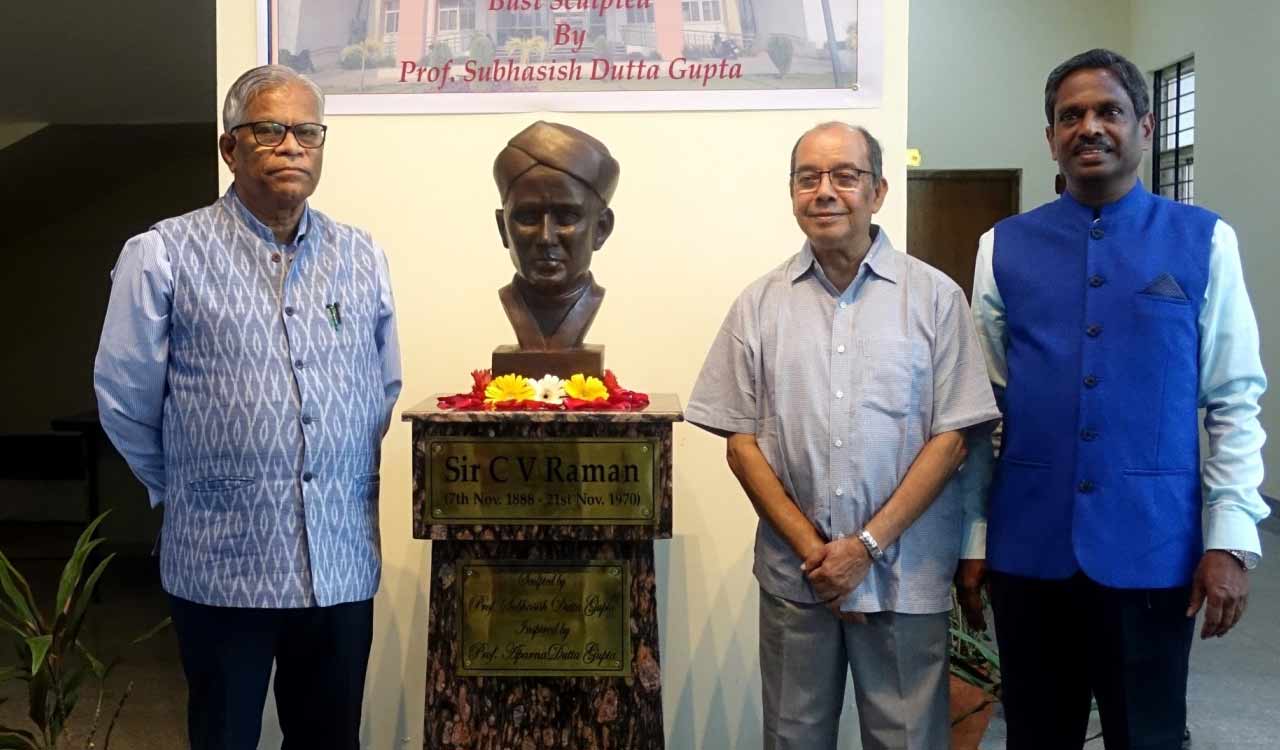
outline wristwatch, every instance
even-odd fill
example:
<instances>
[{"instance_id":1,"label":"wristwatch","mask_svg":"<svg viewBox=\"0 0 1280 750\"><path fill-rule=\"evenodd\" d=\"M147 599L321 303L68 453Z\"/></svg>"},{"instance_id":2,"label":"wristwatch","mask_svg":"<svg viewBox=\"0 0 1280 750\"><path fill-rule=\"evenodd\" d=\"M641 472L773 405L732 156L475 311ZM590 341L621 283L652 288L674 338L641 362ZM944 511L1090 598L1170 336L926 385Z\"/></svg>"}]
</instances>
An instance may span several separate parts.
<instances>
[{"instance_id":1,"label":"wristwatch","mask_svg":"<svg viewBox=\"0 0 1280 750\"><path fill-rule=\"evenodd\" d=\"M1255 553L1241 550L1227 549L1222 550L1233 556L1245 571L1251 571L1255 569L1260 561L1259 556Z\"/></svg>"},{"instance_id":2,"label":"wristwatch","mask_svg":"<svg viewBox=\"0 0 1280 750\"><path fill-rule=\"evenodd\" d=\"M878 561L883 558L884 552L871 534L865 529L858 532L857 537L865 547L872 561Z\"/></svg>"}]
</instances>

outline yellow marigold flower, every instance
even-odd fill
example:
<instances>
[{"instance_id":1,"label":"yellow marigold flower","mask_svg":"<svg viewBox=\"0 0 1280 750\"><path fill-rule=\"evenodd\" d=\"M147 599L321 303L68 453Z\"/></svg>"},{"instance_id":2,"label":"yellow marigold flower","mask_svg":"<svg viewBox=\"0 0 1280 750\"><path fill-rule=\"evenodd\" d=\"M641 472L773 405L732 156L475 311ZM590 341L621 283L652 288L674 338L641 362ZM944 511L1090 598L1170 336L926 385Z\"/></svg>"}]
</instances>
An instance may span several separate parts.
<instances>
[{"instance_id":1,"label":"yellow marigold flower","mask_svg":"<svg viewBox=\"0 0 1280 750\"><path fill-rule=\"evenodd\" d=\"M563 382L564 391L568 397L585 401L604 400L608 398L608 392L602 381L595 377L587 377L580 373L574 375L568 380Z\"/></svg>"},{"instance_id":2,"label":"yellow marigold flower","mask_svg":"<svg viewBox=\"0 0 1280 750\"><path fill-rule=\"evenodd\" d=\"M514 401L533 400L536 395L536 381L519 375L508 374L494 378L487 386L485 390L485 401L490 404L508 401Z\"/></svg>"}]
</instances>

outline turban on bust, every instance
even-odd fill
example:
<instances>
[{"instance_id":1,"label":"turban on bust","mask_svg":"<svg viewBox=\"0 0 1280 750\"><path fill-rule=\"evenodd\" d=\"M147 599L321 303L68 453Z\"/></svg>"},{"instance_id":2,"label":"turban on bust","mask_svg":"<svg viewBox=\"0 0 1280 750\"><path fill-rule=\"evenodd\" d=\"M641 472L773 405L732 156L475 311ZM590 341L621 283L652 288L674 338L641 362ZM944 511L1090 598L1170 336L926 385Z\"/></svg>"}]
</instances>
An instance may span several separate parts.
<instances>
[{"instance_id":1,"label":"turban on bust","mask_svg":"<svg viewBox=\"0 0 1280 750\"><path fill-rule=\"evenodd\" d=\"M613 158L604 144L586 133L566 125L537 121L511 139L494 161L493 172L501 197L504 202L511 187L521 176L537 166L545 166L568 174L586 184L607 206L615 190L620 172L619 163Z\"/></svg>"}]
</instances>

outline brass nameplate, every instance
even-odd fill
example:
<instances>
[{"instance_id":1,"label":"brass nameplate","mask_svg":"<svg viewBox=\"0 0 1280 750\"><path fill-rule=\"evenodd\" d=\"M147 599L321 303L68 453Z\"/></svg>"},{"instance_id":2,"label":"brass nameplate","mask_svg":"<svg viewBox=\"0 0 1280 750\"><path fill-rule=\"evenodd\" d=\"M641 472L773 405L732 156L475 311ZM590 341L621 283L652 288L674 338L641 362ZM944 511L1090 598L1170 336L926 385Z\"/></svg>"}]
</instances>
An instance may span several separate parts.
<instances>
[{"instance_id":1,"label":"brass nameplate","mask_svg":"<svg viewBox=\"0 0 1280 750\"><path fill-rule=\"evenodd\" d=\"M658 438L536 438L432 437L427 439L427 499L430 524L502 523L506 524L647 525L654 524Z\"/></svg>"},{"instance_id":2,"label":"brass nameplate","mask_svg":"<svg viewBox=\"0 0 1280 750\"><path fill-rule=\"evenodd\" d=\"M555 562L466 561L461 563L459 650L459 676L631 676L628 568L623 561Z\"/></svg>"}]
</instances>

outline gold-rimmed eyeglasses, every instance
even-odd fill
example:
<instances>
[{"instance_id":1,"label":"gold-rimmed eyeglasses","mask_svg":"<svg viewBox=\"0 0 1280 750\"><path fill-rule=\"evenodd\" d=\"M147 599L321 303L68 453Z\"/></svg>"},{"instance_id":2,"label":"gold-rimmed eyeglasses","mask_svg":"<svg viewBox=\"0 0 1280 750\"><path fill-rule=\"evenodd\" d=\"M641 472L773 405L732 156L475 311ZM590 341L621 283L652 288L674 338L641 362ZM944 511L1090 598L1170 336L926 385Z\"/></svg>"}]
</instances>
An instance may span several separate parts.
<instances>
[{"instance_id":1,"label":"gold-rimmed eyeglasses","mask_svg":"<svg viewBox=\"0 0 1280 750\"><path fill-rule=\"evenodd\" d=\"M831 170L799 170L791 173L792 182L797 192L812 192L817 190L821 183L823 175L828 175L834 189L841 191L851 191L857 188L862 176L874 176L873 172L853 167L841 167Z\"/></svg>"}]
</instances>

